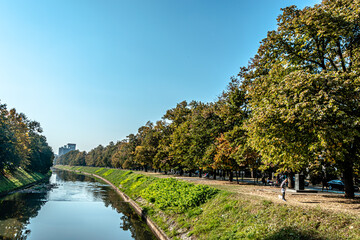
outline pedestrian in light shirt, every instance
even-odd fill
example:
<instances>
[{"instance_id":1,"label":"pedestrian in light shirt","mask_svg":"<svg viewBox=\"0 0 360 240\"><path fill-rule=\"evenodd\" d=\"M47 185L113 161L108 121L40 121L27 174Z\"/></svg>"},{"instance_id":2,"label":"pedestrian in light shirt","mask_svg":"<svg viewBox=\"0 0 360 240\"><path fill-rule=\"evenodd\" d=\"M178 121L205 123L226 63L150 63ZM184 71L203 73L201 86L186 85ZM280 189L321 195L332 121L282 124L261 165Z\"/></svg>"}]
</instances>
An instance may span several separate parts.
<instances>
[{"instance_id":1,"label":"pedestrian in light shirt","mask_svg":"<svg viewBox=\"0 0 360 240\"><path fill-rule=\"evenodd\" d=\"M287 178L284 180L283 180L280 186L282 195L282 200L286 201L285 196L286 188L288 180Z\"/></svg>"}]
</instances>

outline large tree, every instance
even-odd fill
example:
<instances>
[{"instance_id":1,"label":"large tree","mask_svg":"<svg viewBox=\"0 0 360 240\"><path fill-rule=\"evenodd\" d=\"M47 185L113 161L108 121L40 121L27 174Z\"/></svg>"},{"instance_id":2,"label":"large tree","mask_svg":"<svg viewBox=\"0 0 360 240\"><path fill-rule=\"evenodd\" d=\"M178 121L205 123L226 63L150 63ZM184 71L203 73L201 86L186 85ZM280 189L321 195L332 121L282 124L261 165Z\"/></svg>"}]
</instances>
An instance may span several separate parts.
<instances>
[{"instance_id":1,"label":"large tree","mask_svg":"<svg viewBox=\"0 0 360 240\"><path fill-rule=\"evenodd\" d=\"M172 158L170 157L169 152L169 146L171 141L170 137L172 132L171 128L167 122L163 120L161 120L156 122L154 129L156 132L157 137L159 140L155 157L154 155L153 164L154 168L158 169L162 169L166 172L171 169L172 164L171 163Z\"/></svg>"},{"instance_id":2,"label":"large tree","mask_svg":"<svg viewBox=\"0 0 360 240\"><path fill-rule=\"evenodd\" d=\"M144 167L144 168L146 172L148 167L153 167L154 157L157 153L159 142L160 135L158 131L154 128L154 124L150 121L146 123L146 125L139 128L138 131L137 137L139 141L139 145L135 147L135 161L139 164Z\"/></svg>"},{"instance_id":3,"label":"large tree","mask_svg":"<svg viewBox=\"0 0 360 240\"><path fill-rule=\"evenodd\" d=\"M300 10L293 6L285 8L278 19L278 29L270 32L262 42L257 54L252 60L247 68L242 68L239 75L243 79L244 87L248 94L249 102L252 112L246 127L249 133L251 145L259 151L265 163L279 166L285 170L300 171L321 156L328 162L334 163L343 174L345 185L345 197L354 197L353 182L353 166L359 162L360 138L360 80L359 75L360 59L360 0L325 0L320 4Z\"/></svg>"},{"instance_id":4,"label":"large tree","mask_svg":"<svg viewBox=\"0 0 360 240\"><path fill-rule=\"evenodd\" d=\"M54 155L52 149L48 144L45 137L41 135L32 132L29 134L31 139L30 148L30 160L28 165L27 168L33 171L44 173L47 173L53 164Z\"/></svg>"},{"instance_id":5,"label":"large tree","mask_svg":"<svg viewBox=\"0 0 360 240\"><path fill-rule=\"evenodd\" d=\"M248 141L248 135L247 130L243 128L244 123L249 117L250 110L249 110L245 91L240 87L242 86L239 78L233 77L227 88L220 97L218 102L219 108L219 116L223 119L224 123L223 135L217 140L222 140L222 144L218 145L218 151L221 151L221 146L228 146L224 143L228 142L231 148L229 157L235 160L238 166L247 167L255 171L259 164L259 154L255 149L251 147Z\"/></svg>"},{"instance_id":6,"label":"large tree","mask_svg":"<svg viewBox=\"0 0 360 240\"><path fill-rule=\"evenodd\" d=\"M7 170L13 170L19 167L26 168L33 171L45 173L49 171L54 156L51 147L49 147L44 136L40 135L43 130L38 122L27 119L26 115L22 113L18 113L14 108L8 111L5 104L0 104L0 172Z\"/></svg>"},{"instance_id":7,"label":"large tree","mask_svg":"<svg viewBox=\"0 0 360 240\"><path fill-rule=\"evenodd\" d=\"M181 170L182 167L180 163L181 161L181 156L179 155L181 146L177 144L178 136L179 128L183 123L187 121L191 113L190 107L186 101L181 101L183 102L178 103L176 107L171 109L167 110L163 118L164 123L162 127L163 133L159 142L158 151L155 157L157 162L162 162L166 169L171 169L173 168ZM159 158L163 158L162 160Z\"/></svg>"}]
</instances>

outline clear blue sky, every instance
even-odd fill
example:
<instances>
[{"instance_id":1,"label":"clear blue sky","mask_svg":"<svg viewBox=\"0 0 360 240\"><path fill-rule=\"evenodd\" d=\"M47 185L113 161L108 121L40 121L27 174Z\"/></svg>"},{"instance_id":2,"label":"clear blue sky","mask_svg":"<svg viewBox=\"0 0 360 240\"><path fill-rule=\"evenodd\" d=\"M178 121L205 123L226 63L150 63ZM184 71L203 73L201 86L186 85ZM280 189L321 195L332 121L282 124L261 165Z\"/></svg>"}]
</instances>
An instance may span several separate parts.
<instances>
[{"instance_id":1,"label":"clear blue sky","mask_svg":"<svg viewBox=\"0 0 360 240\"><path fill-rule=\"evenodd\" d=\"M70 142L76 143L78 149L88 151L100 144L106 145L111 141L115 142L124 138L131 133L136 133L138 128L149 120L154 122L161 119L167 109L175 107L178 102L196 100L205 102L214 101L226 87L231 76L236 75L240 67L245 65L256 52L259 46L259 41L265 37L268 31L276 28L276 17L281 13L280 8L291 5L296 5L301 8L321 2L313 0L260 0L256 1L234 0L81 0L10 0L0 0L0 100L10 108L14 107L19 111L24 113L31 119L40 122L50 145L56 154L59 147Z\"/></svg>"}]
</instances>

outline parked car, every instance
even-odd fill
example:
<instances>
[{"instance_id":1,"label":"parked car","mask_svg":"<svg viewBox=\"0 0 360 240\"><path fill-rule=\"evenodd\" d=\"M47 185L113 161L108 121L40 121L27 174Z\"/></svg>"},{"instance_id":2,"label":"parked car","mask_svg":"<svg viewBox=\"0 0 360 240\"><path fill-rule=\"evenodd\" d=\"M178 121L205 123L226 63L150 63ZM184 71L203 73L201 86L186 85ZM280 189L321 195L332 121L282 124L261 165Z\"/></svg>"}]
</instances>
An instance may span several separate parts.
<instances>
[{"instance_id":1,"label":"parked car","mask_svg":"<svg viewBox=\"0 0 360 240\"><path fill-rule=\"evenodd\" d=\"M336 189L340 190L344 190L344 183L340 180L332 180L328 182L327 183L327 184L330 190ZM355 186L354 187L354 191L359 191L359 187Z\"/></svg>"}]
</instances>

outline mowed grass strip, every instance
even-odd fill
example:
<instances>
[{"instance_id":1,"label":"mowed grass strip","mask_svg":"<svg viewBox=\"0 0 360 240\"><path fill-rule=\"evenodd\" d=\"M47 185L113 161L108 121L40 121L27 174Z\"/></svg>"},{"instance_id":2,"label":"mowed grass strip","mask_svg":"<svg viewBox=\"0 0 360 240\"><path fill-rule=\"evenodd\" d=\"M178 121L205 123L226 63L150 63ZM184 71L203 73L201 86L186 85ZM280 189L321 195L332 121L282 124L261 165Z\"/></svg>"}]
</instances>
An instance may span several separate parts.
<instances>
[{"instance_id":1,"label":"mowed grass strip","mask_svg":"<svg viewBox=\"0 0 360 240\"><path fill-rule=\"evenodd\" d=\"M148 200L139 202L154 221L173 239L181 239L184 235L199 239L264 239L268 240L293 239L360 239L360 220L358 216L329 212L319 208L306 208L284 204L277 204L263 198L225 191L202 185L198 185L171 178L166 179L143 175L130 171L115 169L88 167L78 167L60 166L63 168L97 174L111 181L134 200L141 198Z\"/></svg>"}]
</instances>

